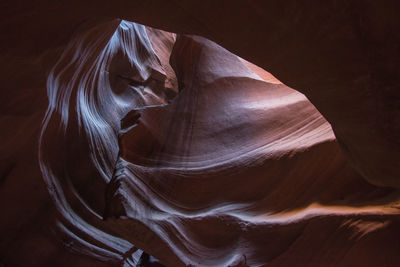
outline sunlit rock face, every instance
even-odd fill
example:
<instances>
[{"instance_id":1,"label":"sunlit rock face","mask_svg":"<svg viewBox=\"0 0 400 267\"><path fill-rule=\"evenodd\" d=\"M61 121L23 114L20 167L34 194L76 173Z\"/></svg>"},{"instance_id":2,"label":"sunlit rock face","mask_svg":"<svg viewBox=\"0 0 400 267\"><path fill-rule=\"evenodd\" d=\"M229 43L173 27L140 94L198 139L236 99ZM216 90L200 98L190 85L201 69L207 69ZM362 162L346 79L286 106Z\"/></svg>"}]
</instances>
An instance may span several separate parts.
<instances>
[{"instance_id":1,"label":"sunlit rock face","mask_svg":"<svg viewBox=\"0 0 400 267\"><path fill-rule=\"evenodd\" d=\"M185 25L184 13L196 8L194 4L170 4L181 7L162 14L182 14L174 19L138 11L149 9L147 2L133 10L127 6L122 10L115 1L107 14L139 20L185 34L175 34L119 19L100 19L80 20L87 7L77 5L76 12L63 12L55 16L52 24L36 21L39 26L19 25L21 34L35 26L53 34L37 42L16 42L15 46L4 49L1 81L9 90L2 90L0 121L2 127L0 200L3 218L0 222L0 265L15 266L323 266L396 266L400 264L399 218L398 169L394 166L396 143L391 141L398 133L387 114L395 114L396 98L391 99L388 106L381 106L393 92L393 73L387 65L374 63L368 58L370 70L388 69L387 75L369 72L352 64L330 52L354 51L348 58L354 60L361 52L355 50L353 33L346 28L325 39L323 33L283 25L279 30L289 35L293 30L302 42L287 46L287 39L271 35L266 43L255 42L254 25L262 16L253 16L247 23L247 33L239 26L235 32L221 30L230 21L226 11L218 26L211 17L217 9L197 8L199 13L208 12L202 19L207 30L188 19ZM371 81L386 88L377 101L369 99L365 88ZM270 65L277 77L307 95L288 87L266 71L242 58L250 59L265 68ZM233 3L227 10L240 26L243 13L232 16L238 10ZM28 17L36 17L36 10L57 10L60 6L34 7ZM307 48L307 34L314 32L317 45ZM237 52L239 57L208 39L190 34L204 35ZM344 67L327 75L337 60L343 60ZM302 27L325 14L323 8L316 18L312 12ZM277 41L281 41L280 53L268 53ZM329 50L326 46L329 40L348 40L347 45L336 41ZM103 5L90 6L90 12L98 14ZM273 9L284 18L291 10L281 13L279 4ZM311 50L330 57L310 57ZM364 115L375 113L370 108L375 102L377 113L372 118ZM13 36L13 31L2 25L6 36ZM364 12L373 12L367 8L355 14L361 18ZM341 86L353 85L345 95ZM302 17L303 7L298 7L296 16ZM359 33L364 33L366 25L362 21ZM303 57L310 61L310 65L301 65ZM360 34L367 40L379 37ZM382 133L389 130L392 135L383 138ZM338 18L347 18L345 13L339 13ZM373 131L365 131L371 124ZM279 21L271 16L269 21Z\"/></svg>"}]
</instances>

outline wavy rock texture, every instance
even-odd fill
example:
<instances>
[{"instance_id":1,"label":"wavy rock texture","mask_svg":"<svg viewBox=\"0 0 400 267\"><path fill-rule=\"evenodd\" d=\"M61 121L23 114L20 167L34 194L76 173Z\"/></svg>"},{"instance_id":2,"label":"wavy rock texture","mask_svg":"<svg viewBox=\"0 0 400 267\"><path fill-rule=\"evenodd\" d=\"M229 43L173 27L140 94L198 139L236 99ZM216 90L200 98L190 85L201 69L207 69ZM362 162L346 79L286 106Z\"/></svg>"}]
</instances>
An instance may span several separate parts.
<instances>
[{"instance_id":1,"label":"wavy rock texture","mask_svg":"<svg viewBox=\"0 0 400 267\"><path fill-rule=\"evenodd\" d=\"M26 5L5 4L5 10L14 15L0 24L7 39L3 43L1 84L8 86L1 91L0 122L2 126L0 200L3 218L0 222L0 263L6 266L209 266L271 266L314 265L396 266L400 263L398 171L397 77L396 42L399 36L393 33L395 3L387 3L386 7L368 2L342 5L335 3L299 7L295 4L249 3L246 9L236 3L178 3L151 1L137 5L115 1L109 6L100 2L94 6L81 3L46 3ZM286 86L269 73L202 37L169 33L126 21L95 18L103 15L136 20L178 32L203 35L271 71L281 80L306 94L316 107L302 94ZM387 15L378 23L379 14Z\"/></svg>"},{"instance_id":2,"label":"wavy rock texture","mask_svg":"<svg viewBox=\"0 0 400 267\"><path fill-rule=\"evenodd\" d=\"M103 260L121 260L126 264L138 262L137 249L130 243L109 233L114 228L101 221L107 205L105 197L106 187L115 171L114 168L119 156L118 135L122 133L132 119L129 112L133 109L165 105L169 95L175 95L173 89L165 86L166 77L161 62L157 57L153 49L144 26L123 21L116 21L95 26L78 35L65 50L49 75L47 82L49 106L44 119L39 143L39 162L44 178L61 217L57 223L60 231L74 241L73 248ZM170 41L174 38L169 33Z\"/></svg>"}]
</instances>

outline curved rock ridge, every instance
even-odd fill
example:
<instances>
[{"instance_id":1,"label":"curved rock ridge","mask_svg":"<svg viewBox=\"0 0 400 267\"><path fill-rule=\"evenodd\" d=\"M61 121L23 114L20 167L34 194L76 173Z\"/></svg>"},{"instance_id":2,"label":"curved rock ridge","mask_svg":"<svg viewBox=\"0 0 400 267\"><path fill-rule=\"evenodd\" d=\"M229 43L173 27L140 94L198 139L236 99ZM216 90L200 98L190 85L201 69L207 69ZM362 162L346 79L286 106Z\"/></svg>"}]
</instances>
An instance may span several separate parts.
<instances>
[{"instance_id":1,"label":"curved rock ridge","mask_svg":"<svg viewBox=\"0 0 400 267\"><path fill-rule=\"evenodd\" d=\"M48 76L47 85L49 104L44 120L40 137L39 160L41 170L59 214L58 229L73 242L72 248L81 253L85 253L106 261L138 261L129 255L137 251L132 244L114 234L112 228L103 223L102 218L105 207L104 200L105 187L113 173L118 154L118 136L124 126L121 121L131 109L145 106L164 105L174 93L173 89L168 90L164 85L166 76L161 63L154 51L144 26L124 21L117 20L112 22L107 22L85 29L71 41Z\"/></svg>"},{"instance_id":2,"label":"curved rock ridge","mask_svg":"<svg viewBox=\"0 0 400 267\"><path fill-rule=\"evenodd\" d=\"M372 253L367 235L381 231L381 242L394 242L385 235L394 229L388 225L398 225L399 211L395 206L396 193L389 189L380 188L367 184L342 157L329 124L303 95L280 83L266 81L249 69L241 59L212 42L200 37L179 36L171 55L171 63L177 76L180 92L170 105L141 110L137 125L121 137L121 156L109 193L114 224L123 223L127 239L154 255L168 266L262 266L268 264L322 264L333 263L329 253L340 253L349 242L363 245L352 253ZM318 247L332 228L341 229L326 253ZM348 264L361 261L343 256L335 259L335 264ZM312 254L301 255L305 245L316 248ZM318 229L320 236L313 235L309 225Z\"/></svg>"}]
</instances>

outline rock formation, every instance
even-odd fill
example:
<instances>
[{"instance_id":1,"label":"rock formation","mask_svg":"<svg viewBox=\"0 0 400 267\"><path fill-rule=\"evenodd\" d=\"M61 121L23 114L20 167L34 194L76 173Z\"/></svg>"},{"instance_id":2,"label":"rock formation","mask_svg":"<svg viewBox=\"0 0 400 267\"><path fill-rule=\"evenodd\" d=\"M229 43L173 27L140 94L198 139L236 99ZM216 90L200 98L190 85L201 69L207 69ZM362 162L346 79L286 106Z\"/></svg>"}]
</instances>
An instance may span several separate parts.
<instances>
[{"instance_id":1,"label":"rock formation","mask_svg":"<svg viewBox=\"0 0 400 267\"><path fill-rule=\"evenodd\" d=\"M0 228L0 264L7 266L310 266L397 266L400 262L399 147L399 120L400 100L398 92L399 66L398 4L394 0L381 4L370 1L347 3L341 1L315 2L311 5L276 1L234 3L153 1L141 3L116 0L111 3L50 2L30 3L6 3L0 29L6 38L2 44L1 105L0 113L3 141L1 145L0 180L2 217ZM163 29L159 30L133 22L139 22Z\"/></svg>"}]
</instances>

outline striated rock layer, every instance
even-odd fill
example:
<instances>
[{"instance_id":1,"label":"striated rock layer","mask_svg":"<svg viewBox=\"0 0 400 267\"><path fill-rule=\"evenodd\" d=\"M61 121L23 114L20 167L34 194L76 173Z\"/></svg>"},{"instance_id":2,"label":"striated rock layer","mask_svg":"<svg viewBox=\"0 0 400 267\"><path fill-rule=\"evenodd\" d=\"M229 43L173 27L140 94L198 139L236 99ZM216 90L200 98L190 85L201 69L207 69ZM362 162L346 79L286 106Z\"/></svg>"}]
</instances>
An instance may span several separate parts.
<instances>
[{"instance_id":1,"label":"striated rock layer","mask_svg":"<svg viewBox=\"0 0 400 267\"><path fill-rule=\"evenodd\" d=\"M367 24L361 20L360 36L351 31L353 24L330 35L306 29L329 9L295 9L288 3L285 13L279 5L273 8L281 18L274 20L274 15L255 16L246 23L251 26L268 19L270 25L280 25L277 37L272 34L263 44L252 30L236 27L237 31L221 33L229 26L242 22L248 11L239 12L235 4L229 5L219 26L211 16L220 9L190 4L171 4L167 7L182 7L156 19L151 12L144 16L138 11L150 9L146 2L130 14L120 10L117 0L106 13L139 20L175 31L206 35L263 67L269 67L277 77L305 93L332 124L337 140L330 125L304 95L286 86L269 73L202 37L168 33L123 20L97 19L80 24L87 7L77 3L74 17L65 12L48 25L41 22L21 26L21 36L28 29L66 29L48 42L33 38L4 50L1 80L8 88L2 90L1 121L3 142L1 146L1 185L0 263L7 266L134 266L138 265L195 266L333 265L392 266L399 265L399 195L397 189L379 186L398 187L397 142L392 140L399 134L396 124L396 96L384 105L395 92L395 62L391 65L385 53L391 50L391 39L386 42L387 51L370 53L371 45L357 51L358 38L381 40L373 26L375 19L368 2L355 16L369 19ZM286 18L314 14L314 10L321 12L298 26L277 23ZM338 19L349 17L359 4L349 7L333 7ZM182 15L193 9L198 10L195 18L206 12L203 25L197 29L196 22ZM59 4L33 6L27 17L35 19L38 10L65 8ZM16 18L1 25L5 36L13 36L12 26L19 25ZM391 12L382 23L382 35L390 34ZM336 25L336 18L329 17L320 24L330 29ZM289 46L290 31L295 31L299 44ZM104 14L100 3L91 9L93 13ZM366 65L356 59L364 53L369 55ZM373 85L382 85L381 98L374 98L378 92ZM276 44L280 45L279 53L274 53ZM174 21L165 22L178 13ZM314 40L306 39L313 32ZM56 16L45 12L44 17ZM345 67L338 68L337 60ZM365 29L372 29L366 36Z\"/></svg>"}]
</instances>

